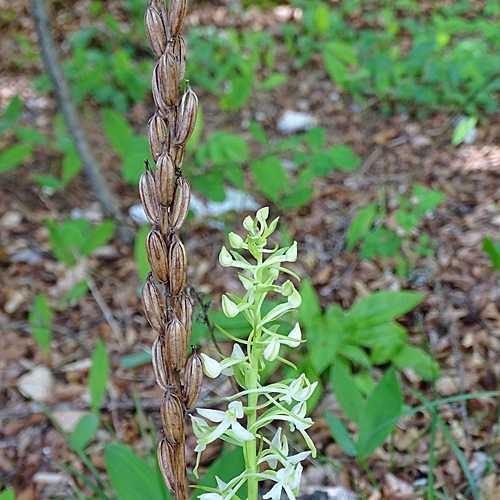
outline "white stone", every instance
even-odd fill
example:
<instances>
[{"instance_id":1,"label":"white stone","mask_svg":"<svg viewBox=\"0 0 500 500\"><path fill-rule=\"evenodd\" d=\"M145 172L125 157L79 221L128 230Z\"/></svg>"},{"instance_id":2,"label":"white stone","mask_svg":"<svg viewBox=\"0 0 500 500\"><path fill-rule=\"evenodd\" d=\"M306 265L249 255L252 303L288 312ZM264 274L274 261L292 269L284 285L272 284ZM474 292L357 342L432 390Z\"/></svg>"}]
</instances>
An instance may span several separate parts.
<instances>
[{"instance_id":1,"label":"white stone","mask_svg":"<svg viewBox=\"0 0 500 500\"><path fill-rule=\"evenodd\" d=\"M277 128L278 132L284 135L295 133L308 130L317 126L317 121L313 116L307 113L288 110L278 119Z\"/></svg>"}]
</instances>

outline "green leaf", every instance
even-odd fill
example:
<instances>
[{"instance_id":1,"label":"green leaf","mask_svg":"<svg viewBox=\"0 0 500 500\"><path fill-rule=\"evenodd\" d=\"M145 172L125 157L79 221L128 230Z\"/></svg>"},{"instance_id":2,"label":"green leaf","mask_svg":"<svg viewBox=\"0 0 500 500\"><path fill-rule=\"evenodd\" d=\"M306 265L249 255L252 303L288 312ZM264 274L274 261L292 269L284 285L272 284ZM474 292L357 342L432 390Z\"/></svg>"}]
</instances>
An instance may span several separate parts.
<instances>
[{"instance_id":1,"label":"green leaf","mask_svg":"<svg viewBox=\"0 0 500 500\"><path fill-rule=\"evenodd\" d=\"M106 385L109 375L109 361L105 345L105 344L101 338L97 344L92 359L92 366L89 375L89 384L91 407L93 411L97 413L99 412L99 408L106 391Z\"/></svg>"},{"instance_id":2,"label":"green leaf","mask_svg":"<svg viewBox=\"0 0 500 500\"><path fill-rule=\"evenodd\" d=\"M18 95L15 95L11 100L0 120L0 133L12 125L17 119L20 115L22 111L22 103L20 100Z\"/></svg>"},{"instance_id":3,"label":"green leaf","mask_svg":"<svg viewBox=\"0 0 500 500\"><path fill-rule=\"evenodd\" d=\"M300 293L302 300L301 304L298 309L299 319L300 317L300 323L304 325L307 329L311 329L313 324L313 320L321 317L322 313L314 286L312 284L309 278L304 278L301 282Z\"/></svg>"},{"instance_id":4,"label":"green leaf","mask_svg":"<svg viewBox=\"0 0 500 500\"><path fill-rule=\"evenodd\" d=\"M15 494L13 489L9 488L1 492L0 493L0 500L15 500Z\"/></svg>"},{"instance_id":5,"label":"green leaf","mask_svg":"<svg viewBox=\"0 0 500 500\"><path fill-rule=\"evenodd\" d=\"M151 352L145 351L137 354L129 355L121 357L121 364L124 368L128 369L132 369L142 365L151 363L152 357Z\"/></svg>"},{"instance_id":6,"label":"green leaf","mask_svg":"<svg viewBox=\"0 0 500 500\"><path fill-rule=\"evenodd\" d=\"M297 190L292 191L292 193L284 197L279 203L280 207L284 209L294 208L304 206L310 201L314 193L314 189L309 187L301 188Z\"/></svg>"},{"instance_id":7,"label":"green leaf","mask_svg":"<svg viewBox=\"0 0 500 500\"><path fill-rule=\"evenodd\" d=\"M99 418L95 415L84 415L79 421L69 439L70 448L74 451L83 451L92 440L99 426Z\"/></svg>"},{"instance_id":8,"label":"green leaf","mask_svg":"<svg viewBox=\"0 0 500 500\"><path fill-rule=\"evenodd\" d=\"M276 156L270 156L262 160L255 160L251 162L251 168L259 188L268 199L274 202L278 201L280 193L284 191L288 191L289 187L288 179L286 173L279 160Z\"/></svg>"},{"instance_id":9,"label":"green leaf","mask_svg":"<svg viewBox=\"0 0 500 500\"><path fill-rule=\"evenodd\" d=\"M104 245L108 242L114 232L115 226L114 222L110 220L105 220L100 224L92 229L81 246L80 247L80 256L85 257L90 256L95 250Z\"/></svg>"},{"instance_id":10,"label":"green leaf","mask_svg":"<svg viewBox=\"0 0 500 500\"><path fill-rule=\"evenodd\" d=\"M355 364L361 366L365 368L372 368L372 363L369 356L367 354L361 347L354 345L346 345L339 348L339 354L343 356Z\"/></svg>"},{"instance_id":11,"label":"green leaf","mask_svg":"<svg viewBox=\"0 0 500 500\"><path fill-rule=\"evenodd\" d=\"M348 311L346 329L351 325L357 328L365 328L398 318L411 310L419 304L425 297L423 294L409 291L383 291L379 292L375 292L359 301Z\"/></svg>"},{"instance_id":12,"label":"green leaf","mask_svg":"<svg viewBox=\"0 0 500 500\"><path fill-rule=\"evenodd\" d=\"M392 358L392 362L397 368L402 369L409 368L413 369L425 380L437 380L440 376L440 372L438 364L431 356L420 349L409 345L406 345L396 353L396 355Z\"/></svg>"},{"instance_id":13,"label":"green leaf","mask_svg":"<svg viewBox=\"0 0 500 500\"><path fill-rule=\"evenodd\" d=\"M335 55L327 51L323 51L323 55L324 59L325 67L330 78L334 82L342 88L349 73L347 68L345 64L340 61Z\"/></svg>"},{"instance_id":14,"label":"green leaf","mask_svg":"<svg viewBox=\"0 0 500 500\"><path fill-rule=\"evenodd\" d=\"M15 134L18 139L25 141L33 145L38 144L47 144L48 141L46 137L36 130L22 127L15 127Z\"/></svg>"},{"instance_id":15,"label":"green leaf","mask_svg":"<svg viewBox=\"0 0 500 500\"><path fill-rule=\"evenodd\" d=\"M462 143L469 131L475 127L478 121L478 117L467 117L459 122L456 126L453 132L452 141L452 145L457 146Z\"/></svg>"},{"instance_id":16,"label":"green leaf","mask_svg":"<svg viewBox=\"0 0 500 500\"><path fill-rule=\"evenodd\" d=\"M88 293L89 289L87 281L83 280L78 283L66 294L64 296L61 300L61 304L67 304L84 296Z\"/></svg>"},{"instance_id":17,"label":"green leaf","mask_svg":"<svg viewBox=\"0 0 500 500\"><path fill-rule=\"evenodd\" d=\"M364 404L361 393L355 383L352 374L348 372L342 363L335 363L330 372L330 378L333 390L339 404L349 419L357 423Z\"/></svg>"},{"instance_id":18,"label":"green leaf","mask_svg":"<svg viewBox=\"0 0 500 500\"><path fill-rule=\"evenodd\" d=\"M65 152L62 164L62 181L66 186L80 171L82 166L80 158L75 148L73 146Z\"/></svg>"},{"instance_id":19,"label":"green leaf","mask_svg":"<svg viewBox=\"0 0 500 500\"><path fill-rule=\"evenodd\" d=\"M246 162L249 158L248 146L245 140L240 136L223 132L215 132L210 137L208 143L210 158L217 164L224 164L228 162Z\"/></svg>"},{"instance_id":20,"label":"green leaf","mask_svg":"<svg viewBox=\"0 0 500 500\"><path fill-rule=\"evenodd\" d=\"M288 78L287 74L279 73L273 73L268 77L264 80L260 86L260 90L264 91L268 91L286 82Z\"/></svg>"},{"instance_id":21,"label":"green leaf","mask_svg":"<svg viewBox=\"0 0 500 500\"><path fill-rule=\"evenodd\" d=\"M328 152L316 152L311 155L310 160L310 164L311 168L315 175L323 177L330 173L335 166Z\"/></svg>"},{"instance_id":22,"label":"green leaf","mask_svg":"<svg viewBox=\"0 0 500 500\"><path fill-rule=\"evenodd\" d=\"M270 142L264 130L256 121L252 119L249 124L249 130L252 134L255 140L261 144L266 145Z\"/></svg>"},{"instance_id":23,"label":"green leaf","mask_svg":"<svg viewBox=\"0 0 500 500\"><path fill-rule=\"evenodd\" d=\"M496 271L500 269L500 242L495 245L490 238L483 238L483 250L489 255L492 262L493 267Z\"/></svg>"},{"instance_id":24,"label":"green leaf","mask_svg":"<svg viewBox=\"0 0 500 500\"><path fill-rule=\"evenodd\" d=\"M359 455L364 458L368 456L377 448L382 445L387 437L394 429L401 414L403 400L400 385L395 370L392 366L385 374L381 380L374 389L370 397L364 407L359 419L359 432L357 446L357 450Z\"/></svg>"},{"instance_id":25,"label":"green leaf","mask_svg":"<svg viewBox=\"0 0 500 500\"><path fill-rule=\"evenodd\" d=\"M51 337L51 329L50 329L52 318L52 313L47 304L45 295L39 294L35 299L28 315L28 320L32 328L33 335L38 344L48 353Z\"/></svg>"},{"instance_id":26,"label":"green leaf","mask_svg":"<svg viewBox=\"0 0 500 500\"><path fill-rule=\"evenodd\" d=\"M318 150L325 144L326 140L326 130L322 127L314 127L316 128L309 129L306 133L306 140L313 151L314 150Z\"/></svg>"},{"instance_id":27,"label":"green leaf","mask_svg":"<svg viewBox=\"0 0 500 500\"><path fill-rule=\"evenodd\" d=\"M34 179L35 183L42 187L47 187L56 190L62 189L64 187L61 181L52 175L48 174L49 175L41 175L37 177Z\"/></svg>"},{"instance_id":28,"label":"green leaf","mask_svg":"<svg viewBox=\"0 0 500 500\"><path fill-rule=\"evenodd\" d=\"M327 152L334 165L337 169L347 171L351 171L358 167L361 163L361 159L348 147L344 145L339 145L331 147Z\"/></svg>"},{"instance_id":29,"label":"green leaf","mask_svg":"<svg viewBox=\"0 0 500 500\"><path fill-rule=\"evenodd\" d=\"M373 203L361 209L351 223L349 227L346 243L347 250L352 250L357 242L361 240L365 233L369 230L373 223L377 214L377 207L375 203Z\"/></svg>"},{"instance_id":30,"label":"green leaf","mask_svg":"<svg viewBox=\"0 0 500 500\"><path fill-rule=\"evenodd\" d=\"M343 423L336 417L332 414L325 412L324 411L324 415L328 426L334 440L343 450L347 455L355 457L358 454L356 448L345 427Z\"/></svg>"},{"instance_id":31,"label":"green leaf","mask_svg":"<svg viewBox=\"0 0 500 500\"><path fill-rule=\"evenodd\" d=\"M52 250L57 259L65 263L70 266L76 265L75 254L78 258L80 248L84 243L87 235L90 229L90 224L87 220L81 219L76 220L69 220L59 225L51 221L46 221L45 224L49 229L49 235L52 245Z\"/></svg>"},{"instance_id":32,"label":"green leaf","mask_svg":"<svg viewBox=\"0 0 500 500\"><path fill-rule=\"evenodd\" d=\"M122 156L126 156L130 150L130 140L133 134L129 125L121 115L110 109L104 109L103 114L104 130L109 141L116 152Z\"/></svg>"},{"instance_id":33,"label":"green leaf","mask_svg":"<svg viewBox=\"0 0 500 500\"><path fill-rule=\"evenodd\" d=\"M145 281L150 270L150 267L145 246L146 238L150 231L151 225L147 224L141 226L137 232L137 235L135 240L134 249L135 262L136 262L138 274L142 282L146 282Z\"/></svg>"},{"instance_id":34,"label":"green leaf","mask_svg":"<svg viewBox=\"0 0 500 500\"><path fill-rule=\"evenodd\" d=\"M33 150L33 146L25 144L17 144L5 150L0 156L0 174L8 171L22 163L26 158L32 154Z\"/></svg>"},{"instance_id":35,"label":"green leaf","mask_svg":"<svg viewBox=\"0 0 500 500\"><path fill-rule=\"evenodd\" d=\"M140 498L151 500L162 500L166 497L171 499L171 495L166 490L159 473L155 472L146 462L122 445L105 444L105 457L106 467L110 481L114 489L119 500L136 500Z\"/></svg>"}]
</instances>

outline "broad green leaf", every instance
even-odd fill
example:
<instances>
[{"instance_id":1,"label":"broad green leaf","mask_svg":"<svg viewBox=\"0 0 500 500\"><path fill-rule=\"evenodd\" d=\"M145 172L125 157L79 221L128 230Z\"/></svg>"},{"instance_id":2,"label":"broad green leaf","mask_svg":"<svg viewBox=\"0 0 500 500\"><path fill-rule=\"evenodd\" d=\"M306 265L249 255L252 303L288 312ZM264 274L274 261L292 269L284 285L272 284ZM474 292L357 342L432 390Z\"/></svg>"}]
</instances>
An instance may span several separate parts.
<instances>
[{"instance_id":1,"label":"broad green leaf","mask_svg":"<svg viewBox=\"0 0 500 500\"><path fill-rule=\"evenodd\" d=\"M493 267L496 271L500 269L500 242L495 245L490 238L483 238L483 250L489 255L492 262Z\"/></svg>"},{"instance_id":2,"label":"broad green leaf","mask_svg":"<svg viewBox=\"0 0 500 500\"><path fill-rule=\"evenodd\" d=\"M9 488L0 492L0 500L15 500L15 494L13 489Z\"/></svg>"},{"instance_id":3,"label":"broad green leaf","mask_svg":"<svg viewBox=\"0 0 500 500\"><path fill-rule=\"evenodd\" d=\"M396 353L391 362L398 368L401 369L409 368L413 369L425 380L437 380L440 376L440 371L437 363L431 356L420 349L409 345L406 345Z\"/></svg>"},{"instance_id":4,"label":"broad green leaf","mask_svg":"<svg viewBox=\"0 0 500 500\"><path fill-rule=\"evenodd\" d=\"M478 117L467 117L459 122L456 126L453 132L452 141L452 145L457 146L462 143L469 131L475 127L478 121Z\"/></svg>"},{"instance_id":5,"label":"broad green leaf","mask_svg":"<svg viewBox=\"0 0 500 500\"><path fill-rule=\"evenodd\" d=\"M82 280L73 287L61 300L61 304L67 304L74 300L76 300L84 296L88 293L89 289L88 284L86 280Z\"/></svg>"},{"instance_id":6,"label":"broad green leaf","mask_svg":"<svg viewBox=\"0 0 500 500\"><path fill-rule=\"evenodd\" d=\"M356 448L350 436L343 423L336 417L332 414L325 412L324 411L324 415L328 426L334 440L343 450L347 455L354 457L358 455Z\"/></svg>"},{"instance_id":7,"label":"broad green leaf","mask_svg":"<svg viewBox=\"0 0 500 500\"><path fill-rule=\"evenodd\" d=\"M92 366L89 375L89 384L91 407L93 411L97 413L99 412L99 408L106 391L106 385L109 375L109 361L105 345L105 344L101 338L97 344L92 359Z\"/></svg>"},{"instance_id":8,"label":"broad green leaf","mask_svg":"<svg viewBox=\"0 0 500 500\"><path fill-rule=\"evenodd\" d=\"M358 328L365 328L395 319L405 314L417 306L425 297L423 294L409 291L384 291L380 292L375 292L359 301L348 311L346 319L349 325Z\"/></svg>"},{"instance_id":9,"label":"broad green leaf","mask_svg":"<svg viewBox=\"0 0 500 500\"><path fill-rule=\"evenodd\" d=\"M367 353L360 347L356 345L344 345L338 349L339 354L343 356L353 363L361 366L365 368L372 368L372 363Z\"/></svg>"},{"instance_id":10,"label":"broad green leaf","mask_svg":"<svg viewBox=\"0 0 500 500\"><path fill-rule=\"evenodd\" d=\"M75 148L73 147L66 151L63 159L62 168L62 172L61 176L62 178L62 182L66 185L78 174L81 169L82 164L79 156Z\"/></svg>"},{"instance_id":11,"label":"broad green leaf","mask_svg":"<svg viewBox=\"0 0 500 500\"><path fill-rule=\"evenodd\" d=\"M150 225L146 224L141 226L137 232L134 247L134 255L138 273L141 280L141 282L145 282L149 271L150 271L150 267L145 247L146 238L150 231Z\"/></svg>"},{"instance_id":12,"label":"broad green leaf","mask_svg":"<svg viewBox=\"0 0 500 500\"><path fill-rule=\"evenodd\" d=\"M301 304L298 309L299 319L300 317L300 323L304 325L308 329L312 327L312 321L317 318L321 318L322 311L318 301L316 291L309 278L304 278L301 283L300 289L300 293L302 300Z\"/></svg>"},{"instance_id":13,"label":"broad green leaf","mask_svg":"<svg viewBox=\"0 0 500 500\"><path fill-rule=\"evenodd\" d=\"M152 357L151 352L145 351L135 354L121 357L121 364L124 368L128 369L132 369L142 365L151 363Z\"/></svg>"},{"instance_id":14,"label":"broad green leaf","mask_svg":"<svg viewBox=\"0 0 500 500\"><path fill-rule=\"evenodd\" d=\"M39 294L35 299L28 315L28 320L32 328L33 335L38 344L47 352L50 346L51 335L51 331L50 327L52 319L52 313L48 307L45 295Z\"/></svg>"},{"instance_id":15,"label":"broad green leaf","mask_svg":"<svg viewBox=\"0 0 500 500\"><path fill-rule=\"evenodd\" d=\"M308 187L292 191L289 195L285 196L279 203L280 207L284 209L294 208L304 206L310 201L314 193L314 189Z\"/></svg>"},{"instance_id":16,"label":"broad green leaf","mask_svg":"<svg viewBox=\"0 0 500 500\"><path fill-rule=\"evenodd\" d=\"M70 448L74 451L84 450L92 440L99 425L99 418L95 415L84 415L79 421L69 439Z\"/></svg>"},{"instance_id":17,"label":"broad green leaf","mask_svg":"<svg viewBox=\"0 0 500 500\"><path fill-rule=\"evenodd\" d=\"M351 171L358 167L361 163L361 159L347 146L343 145L339 145L331 147L327 152L330 158L334 165L337 169L347 171Z\"/></svg>"},{"instance_id":18,"label":"broad green leaf","mask_svg":"<svg viewBox=\"0 0 500 500\"><path fill-rule=\"evenodd\" d=\"M11 100L9 104L3 114L0 120L0 133L2 132L14 123L20 115L22 111L22 103L20 100L18 95L15 95Z\"/></svg>"},{"instance_id":19,"label":"broad green leaf","mask_svg":"<svg viewBox=\"0 0 500 500\"><path fill-rule=\"evenodd\" d=\"M323 52L325 67L330 78L334 82L341 87L343 87L345 80L349 73L346 65L335 55L325 50Z\"/></svg>"},{"instance_id":20,"label":"broad green leaf","mask_svg":"<svg viewBox=\"0 0 500 500\"><path fill-rule=\"evenodd\" d=\"M311 155L310 160L310 165L313 172L318 176L323 177L330 173L335 166L328 152L316 152Z\"/></svg>"},{"instance_id":21,"label":"broad green leaf","mask_svg":"<svg viewBox=\"0 0 500 500\"><path fill-rule=\"evenodd\" d=\"M336 41L331 41L326 44L326 49L330 54L335 55L338 59L344 63L349 65L353 64L357 64L357 57L356 53L353 48L353 45Z\"/></svg>"},{"instance_id":22,"label":"broad green leaf","mask_svg":"<svg viewBox=\"0 0 500 500\"><path fill-rule=\"evenodd\" d=\"M343 333L338 327L326 328L325 323L319 316L312 319L311 325L308 329L305 337L307 341L306 343L308 351L310 363L314 368L316 374L321 375L324 370L335 360L341 347L343 347L344 337Z\"/></svg>"},{"instance_id":23,"label":"broad green leaf","mask_svg":"<svg viewBox=\"0 0 500 500\"><path fill-rule=\"evenodd\" d=\"M36 130L22 127L15 127L15 134L18 139L22 140L34 145L37 144L47 144L48 141L46 137Z\"/></svg>"},{"instance_id":24,"label":"broad green leaf","mask_svg":"<svg viewBox=\"0 0 500 500\"><path fill-rule=\"evenodd\" d=\"M373 203L361 209L351 223L349 227L346 243L347 250L352 250L357 242L361 240L364 235L371 227L377 214L377 207L375 203Z\"/></svg>"},{"instance_id":25,"label":"broad green leaf","mask_svg":"<svg viewBox=\"0 0 500 500\"><path fill-rule=\"evenodd\" d=\"M387 437L394 429L401 414L403 400L400 385L395 370L392 366L385 374L381 380L374 389L370 397L366 403L361 413L359 420L359 432L357 445L356 447L359 455L364 458L368 456L377 448L382 445Z\"/></svg>"},{"instance_id":26,"label":"broad green leaf","mask_svg":"<svg viewBox=\"0 0 500 500\"><path fill-rule=\"evenodd\" d=\"M270 142L263 128L254 120L250 120L249 126L249 130L252 134L255 140L261 144L266 145Z\"/></svg>"},{"instance_id":27,"label":"broad green leaf","mask_svg":"<svg viewBox=\"0 0 500 500\"><path fill-rule=\"evenodd\" d=\"M80 255L84 257L90 256L93 252L101 246L105 245L109 240L114 232L115 226L114 222L110 220L105 220L100 224L92 229L87 236L83 244L80 248Z\"/></svg>"},{"instance_id":28,"label":"broad green leaf","mask_svg":"<svg viewBox=\"0 0 500 500\"><path fill-rule=\"evenodd\" d=\"M68 220L61 224L57 224L52 221L44 222L49 229L49 235L52 245L52 250L57 259L65 263L70 266L76 265L76 259L80 254L80 249L84 244L91 227L89 222L84 219L78 219L76 220Z\"/></svg>"},{"instance_id":29,"label":"broad green leaf","mask_svg":"<svg viewBox=\"0 0 500 500\"><path fill-rule=\"evenodd\" d=\"M0 174L8 171L22 163L26 158L32 154L33 150L33 146L25 144L17 144L5 150L0 156Z\"/></svg>"},{"instance_id":30,"label":"broad green leaf","mask_svg":"<svg viewBox=\"0 0 500 500\"><path fill-rule=\"evenodd\" d=\"M288 78L287 74L279 73L273 73L268 77L264 80L260 86L260 90L264 91L268 91L286 82Z\"/></svg>"},{"instance_id":31,"label":"broad green leaf","mask_svg":"<svg viewBox=\"0 0 500 500\"><path fill-rule=\"evenodd\" d=\"M133 134L129 125L120 114L110 109L104 109L103 114L104 130L109 141L116 152L122 156L126 156L130 151L130 140Z\"/></svg>"},{"instance_id":32,"label":"broad green leaf","mask_svg":"<svg viewBox=\"0 0 500 500\"><path fill-rule=\"evenodd\" d=\"M306 140L313 151L314 150L318 150L325 144L326 140L326 130L322 127L314 127L316 128L309 129L306 133Z\"/></svg>"},{"instance_id":33,"label":"broad green leaf","mask_svg":"<svg viewBox=\"0 0 500 500\"><path fill-rule=\"evenodd\" d=\"M222 132L215 132L210 137L208 143L210 158L217 164L224 164L228 162L246 162L249 158L248 145L244 139L238 135Z\"/></svg>"},{"instance_id":34,"label":"broad green leaf","mask_svg":"<svg viewBox=\"0 0 500 500\"><path fill-rule=\"evenodd\" d=\"M276 156L270 156L262 160L255 160L251 162L251 167L257 183L260 189L267 198L274 202L278 202L280 193L289 191L289 185L286 173L279 160Z\"/></svg>"},{"instance_id":35,"label":"broad green leaf","mask_svg":"<svg viewBox=\"0 0 500 500\"><path fill-rule=\"evenodd\" d=\"M330 379L334 393L340 406L349 419L357 423L364 404L361 393L356 385L352 374L348 372L342 363L334 363L334 364L330 372Z\"/></svg>"},{"instance_id":36,"label":"broad green leaf","mask_svg":"<svg viewBox=\"0 0 500 500\"><path fill-rule=\"evenodd\" d=\"M64 186L62 182L57 178L50 174L46 175L41 175L37 177L34 179L35 183L42 187L45 187L50 188L54 190L58 190L63 188Z\"/></svg>"},{"instance_id":37,"label":"broad green leaf","mask_svg":"<svg viewBox=\"0 0 500 500\"><path fill-rule=\"evenodd\" d=\"M136 500L140 499L157 500L163 500L171 497L166 488L159 473L155 471L143 460L131 451L120 444L115 445L111 444L105 444L105 457L106 467L110 481L114 489L119 500Z\"/></svg>"}]
</instances>

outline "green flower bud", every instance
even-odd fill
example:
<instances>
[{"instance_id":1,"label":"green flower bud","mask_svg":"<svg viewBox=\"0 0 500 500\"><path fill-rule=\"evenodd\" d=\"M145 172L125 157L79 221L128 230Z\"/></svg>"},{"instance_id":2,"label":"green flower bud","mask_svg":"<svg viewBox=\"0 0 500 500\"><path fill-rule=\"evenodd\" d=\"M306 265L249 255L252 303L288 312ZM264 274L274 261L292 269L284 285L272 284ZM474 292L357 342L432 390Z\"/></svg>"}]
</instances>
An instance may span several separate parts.
<instances>
[{"instance_id":1,"label":"green flower bud","mask_svg":"<svg viewBox=\"0 0 500 500\"><path fill-rule=\"evenodd\" d=\"M297 242L295 241L288 249L285 254L289 262L295 262L297 259Z\"/></svg>"},{"instance_id":2,"label":"green flower bud","mask_svg":"<svg viewBox=\"0 0 500 500\"><path fill-rule=\"evenodd\" d=\"M222 308L225 315L229 318L231 318L237 316L239 312L237 305L226 296L222 296Z\"/></svg>"},{"instance_id":3,"label":"green flower bud","mask_svg":"<svg viewBox=\"0 0 500 500\"><path fill-rule=\"evenodd\" d=\"M289 280L288 280L282 285L281 290L281 294L286 297L290 297L295 289L293 283Z\"/></svg>"},{"instance_id":4,"label":"green flower bud","mask_svg":"<svg viewBox=\"0 0 500 500\"><path fill-rule=\"evenodd\" d=\"M232 248L239 249L245 248L245 244L243 239L237 234L233 232L232 231L229 235L229 242Z\"/></svg>"},{"instance_id":5,"label":"green flower bud","mask_svg":"<svg viewBox=\"0 0 500 500\"><path fill-rule=\"evenodd\" d=\"M292 293L288 298L288 304L293 308L298 308L301 304L302 300L299 292L295 289Z\"/></svg>"},{"instance_id":6,"label":"green flower bud","mask_svg":"<svg viewBox=\"0 0 500 500\"><path fill-rule=\"evenodd\" d=\"M229 252L226 248L227 247L223 246L219 255L219 260L220 264L224 267L229 267L233 264L233 259Z\"/></svg>"}]
</instances>

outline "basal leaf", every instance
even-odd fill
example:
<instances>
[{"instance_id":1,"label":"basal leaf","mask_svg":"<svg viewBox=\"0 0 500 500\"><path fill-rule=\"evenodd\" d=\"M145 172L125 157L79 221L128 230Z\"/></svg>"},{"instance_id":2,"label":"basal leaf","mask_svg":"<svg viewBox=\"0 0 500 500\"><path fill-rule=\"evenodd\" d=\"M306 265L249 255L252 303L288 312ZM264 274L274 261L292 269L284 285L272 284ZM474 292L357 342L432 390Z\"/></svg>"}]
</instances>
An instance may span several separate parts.
<instances>
[{"instance_id":1,"label":"basal leaf","mask_svg":"<svg viewBox=\"0 0 500 500\"><path fill-rule=\"evenodd\" d=\"M355 457L358 454L355 446L350 436L343 423L336 417L332 414L325 412L324 411L324 415L328 426L334 440L343 450L347 455Z\"/></svg>"},{"instance_id":2,"label":"basal leaf","mask_svg":"<svg viewBox=\"0 0 500 500\"><path fill-rule=\"evenodd\" d=\"M354 381L353 375L349 373L342 363L335 363L330 372L330 379L334 393L340 406L350 420L358 422L364 403L361 393Z\"/></svg>"},{"instance_id":3,"label":"basal leaf","mask_svg":"<svg viewBox=\"0 0 500 500\"><path fill-rule=\"evenodd\" d=\"M89 375L89 384L91 407L94 412L98 413L100 405L105 394L107 381L109 376L109 361L105 345L105 344L101 338L97 344L92 359L92 366Z\"/></svg>"},{"instance_id":4,"label":"basal leaf","mask_svg":"<svg viewBox=\"0 0 500 500\"><path fill-rule=\"evenodd\" d=\"M347 250L352 250L357 242L361 240L366 233L371 227L377 214L377 207L375 203L373 203L361 209L351 223L349 227L346 243Z\"/></svg>"},{"instance_id":5,"label":"basal leaf","mask_svg":"<svg viewBox=\"0 0 500 500\"><path fill-rule=\"evenodd\" d=\"M69 441L71 449L74 451L84 450L92 440L99 425L99 418L95 415L84 415L79 421L70 437Z\"/></svg>"}]
</instances>

